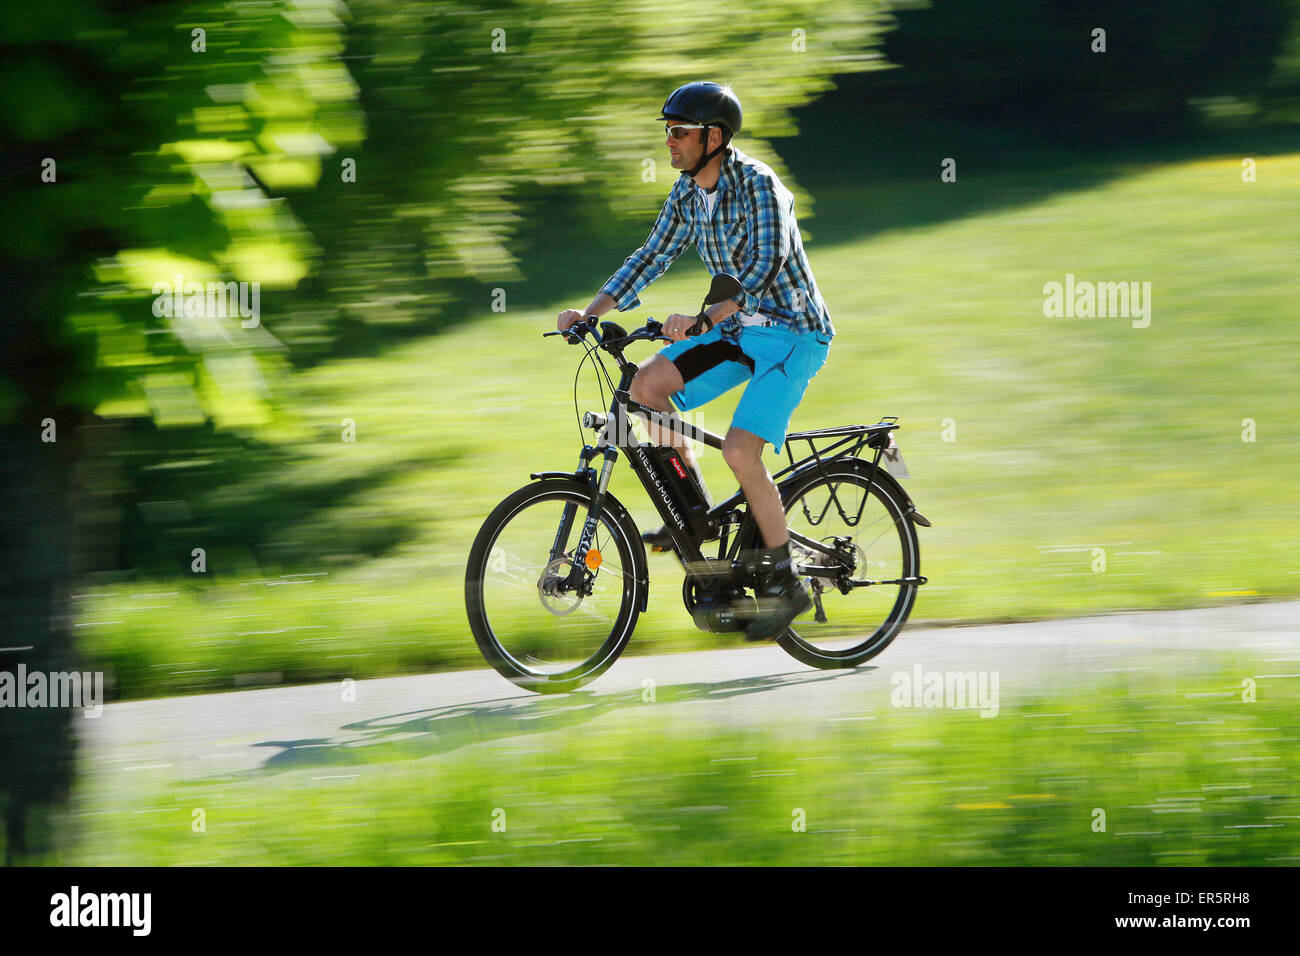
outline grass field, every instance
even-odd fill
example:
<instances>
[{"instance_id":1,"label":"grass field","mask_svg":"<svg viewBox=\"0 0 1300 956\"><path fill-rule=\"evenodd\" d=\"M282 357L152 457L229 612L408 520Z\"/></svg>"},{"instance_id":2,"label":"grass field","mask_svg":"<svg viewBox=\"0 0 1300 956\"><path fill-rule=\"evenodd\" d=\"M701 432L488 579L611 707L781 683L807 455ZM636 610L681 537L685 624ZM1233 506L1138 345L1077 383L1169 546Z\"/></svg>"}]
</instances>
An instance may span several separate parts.
<instances>
[{"instance_id":1,"label":"grass field","mask_svg":"<svg viewBox=\"0 0 1300 956\"><path fill-rule=\"evenodd\" d=\"M793 429L900 417L899 441L914 477L904 484L934 527L921 530L922 570L929 577L912 618L918 621L1011 620L1127 608L1167 608L1300 594L1300 514L1295 494L1300 445L1297 400L1296 250L1300 247L1300 154L1260 157L1255 183L1242 183L1240 155L1142 165L1092 185L1059 170L964 177L955 183L904 181L819 190L808 254L838 330L827 364L796 414ZM266 534L294 557L279 561L237 549L213 550L204 577L93 586L82 598L82 652L128 696L482 665L464 622L463 559L485 514L534 470L572 468L579 448L570 390L579 351L539 336L562 307L581 307L630 248L597 254L576 248L571 294L540 307L485 314L446 334L306 371L289 380L277 419L257 433L285 456L270 489L290 500L324 485L348 490L330 509L303 520L288 514ZM737 639L695 631L680 605L681 574L673 560L651 556L651 600L629 652L731 646ZM1043 315L1045 283L1081 281L1151 283L1150 326L1136 329L1128 318L1054 318ZM693 250L643 296L641 316L694 311L708 280ZM881 232L869 228L878 211L941 206L949 195L969 215ZM644 528L658 522L636 481L625 468L611 486ZM262 476L221 489L222 508L250 507L269 491ZM732 394L694 419L707 428L724 431L737 396ZM714 492L730 492L725 465L715 452L702 462ZM583 379L581 408L599 407L594 378ZM341 441L343 419L355 420L356 442Z\"/></svg>"},{"instance_id":2,"label":"grass field","mask_svg":"<svg viewBox=\"0 0 1300 956\"><path fill-rule=\"evenodd\" d=\"M538 699L526 709L531 718L555 711L563 728L538 737L543 720L509 719L501 735L489 719L450 720L410 713L367 746L299 750L315 760L269 764L248 774L176 782L159 769L114 767L89 773L69 809L78 843L48 861L76 865L600 865L1293 865L1300 860L1300 814L1294 784L1300 771L1297 682L1222 655L1174 679L1161 667L1134 667L1123 675L1081 676L1068 691L1046 700L1018 700L988 720L971 710L919 710L882 706L851 719L793 722L758 731L709 723L708 711L668 712L673 690L666 686L655 704L630 693L620 707L578 695ZM1243 700L1243 676L1258 674L1255 701Z\"/></svg>"}]
</instances>

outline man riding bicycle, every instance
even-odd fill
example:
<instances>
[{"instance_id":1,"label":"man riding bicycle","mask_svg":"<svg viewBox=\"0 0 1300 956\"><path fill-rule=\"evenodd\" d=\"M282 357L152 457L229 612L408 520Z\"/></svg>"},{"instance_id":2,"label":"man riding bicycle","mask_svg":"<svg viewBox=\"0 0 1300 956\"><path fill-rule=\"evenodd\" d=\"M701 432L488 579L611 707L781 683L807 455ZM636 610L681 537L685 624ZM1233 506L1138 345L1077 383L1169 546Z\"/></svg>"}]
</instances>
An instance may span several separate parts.
<instances>
[{"instance_id":1,"label":"man riding bicycle","mask_svg":"<svg viewBox=\"0 0 1300 956\"><path fill-rule=\"evenodd\" d=\"M793 197L769 167L745 155L729 143L742 127L742 106L730 88L711 82L692 82L678 88L665 101L662 112L672 167L681 171L645 243L628 257L584 311L567 310L559 314L557 328L564 331L587 316L639 307L639 292L658 278L692 241L711 274L734 273L743 287L739 297L711 305L699 315L672 314L663 325L663 334L674 341L640 367L629 391L633 400L665 412L697 408L742 383L747 383L722 446L723 456L739 482L767 547L755 557L768 577L756 595L760 613L745 631L747 640L778 638L796 617L813 606L809 594L793 572L785 514L778 491L760 456L766 442L781 450L792 414L810 381L825 363L834 329L808 263L793 210ZM703 477L687 440L680 433L650 424L652 440L676 447L704 489ZM662 528L643 537L660 549L671 548L671 536ZM699 319L704 332L687 337Z\"/></svg>"}]
</instances>

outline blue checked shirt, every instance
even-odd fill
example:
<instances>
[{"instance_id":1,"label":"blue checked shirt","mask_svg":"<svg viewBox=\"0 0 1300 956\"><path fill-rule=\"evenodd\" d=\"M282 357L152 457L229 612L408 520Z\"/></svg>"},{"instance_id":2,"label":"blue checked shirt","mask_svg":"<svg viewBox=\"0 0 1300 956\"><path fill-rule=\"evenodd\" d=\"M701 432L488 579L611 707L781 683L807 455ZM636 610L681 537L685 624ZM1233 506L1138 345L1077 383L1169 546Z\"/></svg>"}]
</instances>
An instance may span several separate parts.
<instances>
[{"instance_id":1,"label":"blue checked shirt","mask_svg":"<svg viewBox=\"0 0 1300 956\"><path fill-rule=\"evenodd\" d=\"M747 156L732 146L724 155L717 188L718 199L710 217L700 189L688 175L679 175L646 241L600 289L614 299L620 312L640 306L639 292L660 277L691 241L711 274L732 273L744 288L737 301L742 313L763 315L763 325L780 326L799 333L817 332L833 337L834 328L807 261L793 209L793 197L768 166ZM740 322L734 316L719 324L723 332L739 330Z\"/></svg>"}]
</instances>

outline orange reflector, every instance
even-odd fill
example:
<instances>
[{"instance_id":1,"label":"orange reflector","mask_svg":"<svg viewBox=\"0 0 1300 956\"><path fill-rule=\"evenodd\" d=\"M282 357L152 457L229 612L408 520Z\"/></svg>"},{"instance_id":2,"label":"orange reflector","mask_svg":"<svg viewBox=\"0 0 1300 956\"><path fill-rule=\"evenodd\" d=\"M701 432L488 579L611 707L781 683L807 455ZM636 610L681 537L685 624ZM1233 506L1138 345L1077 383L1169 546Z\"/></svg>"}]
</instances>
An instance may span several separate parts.
<instances>
[{"instance_id":1,"label":"orange reflector","mask_svg":"<svg viewBox=\"0 0 1300 956\"><path fill-rule=\"evenodd\" d=\"M592 548L587 551L585 562L587 566L591 570L595 570L599 568L602 562L602 556L598 549Z\"/></svg>"}]
</instances>

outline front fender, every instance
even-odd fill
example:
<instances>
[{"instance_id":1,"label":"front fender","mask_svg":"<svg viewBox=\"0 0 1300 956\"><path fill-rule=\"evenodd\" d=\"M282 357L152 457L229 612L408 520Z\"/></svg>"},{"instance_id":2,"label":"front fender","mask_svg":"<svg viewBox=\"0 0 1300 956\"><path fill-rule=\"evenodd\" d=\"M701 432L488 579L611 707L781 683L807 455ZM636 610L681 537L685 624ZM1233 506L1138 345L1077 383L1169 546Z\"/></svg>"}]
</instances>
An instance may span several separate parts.
<instances>
[{"instance_id":1,"label":"front fender","mask_svg":"<svg viewBox=\"0 0 1300 956\"><path fill-rule=\"evenodd\" d=\"M529 477L533 480L560 479L571 479L585 482L590 485L594 483L597 477L595 469L588 468L575 472L552 471L531 473Z\"/></svg>"}]
</instances>

